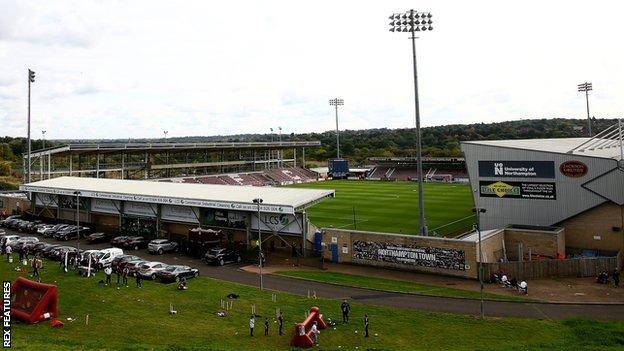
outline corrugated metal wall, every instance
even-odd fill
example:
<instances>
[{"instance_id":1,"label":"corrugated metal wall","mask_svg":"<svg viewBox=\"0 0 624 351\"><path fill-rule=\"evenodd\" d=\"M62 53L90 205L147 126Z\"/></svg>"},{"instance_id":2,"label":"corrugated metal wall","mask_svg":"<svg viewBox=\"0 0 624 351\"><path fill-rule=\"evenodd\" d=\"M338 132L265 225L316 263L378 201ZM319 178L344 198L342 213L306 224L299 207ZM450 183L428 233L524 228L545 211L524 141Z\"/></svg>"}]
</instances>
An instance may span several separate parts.
<instances>
[{"instance_id":1,"label":"corrugated metal wall","mask_svg":"<svg viewBox=\"0 0 624 351\"><path fill-rule=\"evenodd\" d=\"M500 228L510 224L545 225L552 225L607 201L602 197L582 187L581 185L617 167L617 160L566 154L561 154L466 143L462 143L462 149L465 155L475 206L486 208L487 212L481 215L481 225L483 230ZM479 196L479 180L484 181L511 181L552 182L556 183L556 200L484 197ZM478 163L480 161L554 161L555 178L479 177ZM587 165L588 171L586 175L578 178L573 178L563 175L559 170L560 165L564 162L573 160L580 161ZM610 190L616 192L623 192L624 190L618 186Z\"/></svg>"}]
</instances>

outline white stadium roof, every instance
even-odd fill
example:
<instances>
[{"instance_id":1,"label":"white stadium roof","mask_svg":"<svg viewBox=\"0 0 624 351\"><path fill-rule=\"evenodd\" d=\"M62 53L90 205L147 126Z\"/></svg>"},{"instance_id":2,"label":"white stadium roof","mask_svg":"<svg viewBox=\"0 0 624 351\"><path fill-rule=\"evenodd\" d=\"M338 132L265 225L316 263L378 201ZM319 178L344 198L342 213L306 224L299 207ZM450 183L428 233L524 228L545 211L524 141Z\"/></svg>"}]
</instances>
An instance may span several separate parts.
<instances>
[{"instance_id":1,"label":"white stadium roof","mask_svg":"<svg viewBox=\"0 0 624 351\"><path fill-rule=\"evenodd\" d=\"M562 138L540 139L499 140L464 141L463 143L508 148L555 153L561 153L587 156L592 157L620 159L620 151L619 140L596 138L580 137L578 138Z\"/></svg>"},{"instance_id":2,"label":"white stadium roof","mask_svg":"<svg viewBox=\"0 0 624 351\"><path fill-rule=\"evenodd\" d=\"M261 212L294 213L304 209L328 197L334 197L334 190L299 189L276 187L260 187L160 182L136 180L129 180L77 177L59 177L31 183L20 186L20 190L41 193L67 195L74 196L76 191L80 191L80 196L84 197L177 205L228 209L244 211L256 211L257 207L252 201L256 198L263 199Z\"/></svg>"}]
</instances>

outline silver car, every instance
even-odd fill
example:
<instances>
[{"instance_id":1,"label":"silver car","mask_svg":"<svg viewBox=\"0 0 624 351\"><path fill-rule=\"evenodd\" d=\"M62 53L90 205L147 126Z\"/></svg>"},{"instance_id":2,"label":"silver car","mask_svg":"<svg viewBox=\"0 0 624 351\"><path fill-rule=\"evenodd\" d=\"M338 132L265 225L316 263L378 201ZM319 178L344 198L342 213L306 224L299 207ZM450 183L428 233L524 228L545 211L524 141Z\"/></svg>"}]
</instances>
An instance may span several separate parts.
<instances>
[{"instance_id":1,"label":"silver car","mask_svg":"<svg viewBox=\"0 0 624 351\"><path fill-rule=\"evenodd\" d=\"M138 273L142 278L147 279L152 279L152 280L156 279L156 273L165 269L169 266L168 265L164 263L160 262L148 262L140 266Z\"/></svg>"},{"instance_id":2,"label":"silver car","mask_svg":"<svg viewBox=\"0 0 624 351\"><path fill-rule=\"evenodd\" d=\"M150 241L147 248L149 253L156 253L160 255L166 252L177 252L179 248L178 243L170 241L166 239L157 239Z\"/></svg>"}]
</instances>

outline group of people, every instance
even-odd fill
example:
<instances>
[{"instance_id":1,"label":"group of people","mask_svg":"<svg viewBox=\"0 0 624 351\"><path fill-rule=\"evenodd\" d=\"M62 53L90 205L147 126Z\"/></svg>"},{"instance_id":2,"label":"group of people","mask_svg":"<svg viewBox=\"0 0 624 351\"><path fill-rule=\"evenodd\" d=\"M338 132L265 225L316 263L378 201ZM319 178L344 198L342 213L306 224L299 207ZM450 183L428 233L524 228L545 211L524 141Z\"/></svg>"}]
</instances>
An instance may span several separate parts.
<instances>
[{"instance_id":1,"label":"group of people","mask_svg":"<svg viewBox=\"0 0 624 351\"><path fill-rule=\"evenodd\" d=\"M280 311L277 317L278 327L278 333L280 336L283 335L283 323L284 319L283 312ZM254 332L256 320L256 316L252 314L249 320L250 336L252 337L254 336ZM265 318L264 323L264 334L265 336L269 336L269 322L268 318Z\"/></svg>"},{"instance_id":2,"label":"group of people","mask_svg":"<svg viewBox=\"0 0 624 351\"><path fill-rule=\"evenodd\" d=\"M613 284L615 288L619 288L620 276L620 270L616 267L610 274L605 270L602 271L598 274L596 278L596 282L600 284L608 284L609 282L610 276L613 280Z\"/></svg>"},{"instance_id":3,"label":"group of people","mask_svg":"<svg viewBox=\"0 0 624 351\"><path fill-rule=\"evenodd\" d=\"M125 267L121 270L116 270L116 285L123 285L128 286L128 281L129 271L128 267ZM104 271L106 278L104 284L107 285L112 285L112 275L113 271L111 267L107 266ZM142 288L142 278L140 274L135 274L135 284L137 288Z\"/></svg>"},{"instance_id":4,"label":"group of people","mask_svg":"<svg viewBox=\"0 0 624 351\"><path fill-rule=\"evenodd\" d=\"M350 305L346 299L341 303L340 307L342 314L342 323L345 324L349 323L349 314L351 309ZM313 322L313 323L310 329L310 335L312 340L314 344L318 344L318 334L320 334L318 327L317 322ZM283 335L283 329L284 317L283 312L280 311L277 317L278 327L278 333L280 336ZM249 320L249 324L250 336L253 338L256 321L256 316L252 314ZM364 337L369 338L369 318L366 313L364 316ZM268 318L265 318L264 323L264 335L269 337L269 322Z\"/></svg>"},{"instance_id":5,"label":"group of people","mask_svg":"<svg viewBox=\"0 0 624 351\"><path fill-rule=\"evenodd\" d=\"M524 280L519 280L514 277L513 276L510 280L507 276L502 270L498 272L493 274L493 279L491 280L507 288L516 289L518 293L528 295L528 283Z\"/></svg>"}]
</instances>

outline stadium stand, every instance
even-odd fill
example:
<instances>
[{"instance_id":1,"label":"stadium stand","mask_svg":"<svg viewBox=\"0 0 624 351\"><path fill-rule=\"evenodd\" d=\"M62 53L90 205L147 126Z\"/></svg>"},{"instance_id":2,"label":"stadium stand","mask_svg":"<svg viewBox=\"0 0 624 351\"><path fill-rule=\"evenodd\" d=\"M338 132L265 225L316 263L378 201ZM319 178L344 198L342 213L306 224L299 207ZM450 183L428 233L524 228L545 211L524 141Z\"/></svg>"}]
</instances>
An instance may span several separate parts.
<instances>
[{"instance_id":1,"label":"stadium stand","mask_svg":"<svg viewBox=\"0 0 624 351\"><path fill-rule=\"evenodd\" d=\"M210 184L231 185L258 186L263 186L284 185L296 183L312 182L317 180L317 174L309 170L299 167L287 167L283 168L278 168L256 172L210 175L191 177L187 177L180 179L164 179L160 181L168 181L188 183Z\"/></svg>"},{"instance_id":2,"label":"stadium stand","mask_svg":"<svg viewBox=\"0 0 624 351\"><path fill-rule=\"evenodd\" d=\"M368 159L374 164L372 171L368 175L367 179L372 180L416 180L418 176L416 159L412 157L399 157L381 158L377 157ZM468 176L465 166L465 162L462 158L444 157L423 157L423 172L425 181L456 182L468 181Z\"/></svg>"}]
</instances>

